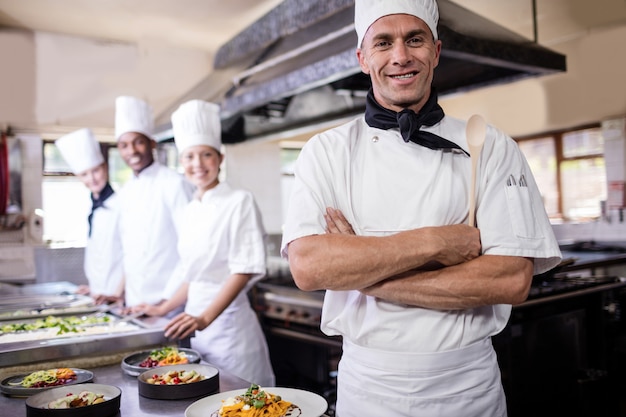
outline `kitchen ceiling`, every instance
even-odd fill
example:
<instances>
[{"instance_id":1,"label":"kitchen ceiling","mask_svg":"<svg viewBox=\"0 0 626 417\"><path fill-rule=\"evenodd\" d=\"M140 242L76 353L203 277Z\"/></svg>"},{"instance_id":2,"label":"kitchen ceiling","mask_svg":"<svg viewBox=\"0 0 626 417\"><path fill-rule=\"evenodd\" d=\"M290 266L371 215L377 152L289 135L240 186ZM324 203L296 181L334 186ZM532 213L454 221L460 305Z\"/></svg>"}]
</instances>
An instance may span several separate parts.
<instances>
[{"instance_id":1,"label":"kitchen ceiling","mask_svg":"<svg viewBox=\"0 0 626 417\"><path fill-rule=\"evenodd\" d=\"M143 41L163 42L176 47L198 49L215 56L218 50L260 18L281 4L282 0L124 0L91 1L81 0L0 0L0 27L11 27L132 43L139 43ZM565 40L582 36L595 29L623 23L626 19L626 2L621 0L509 0L455 0L447 3L455 3L505 27L512 32L532 41L535 37L540 45L552 49ZM246 66L227 70L213 71L207 74L207 80L213 82L217 79L230 83ZM284 98L282 104L280 99L273 102L275 109L265 106L262 111L271 114L280 114L286 105L297 106L299 100ZM314 96L313 100L322 104L326 96L323 85L320 91L312 90L308 94ZM202 91L192 91L181 95L181 100L192 98L216 99L213 97L202 97ZM537 13L533 14L533 2L536 6ZM170 111L177 106L178 102L172 104ZM307 98L306 103L312 102Z\"/></svg>"}]
</instances>

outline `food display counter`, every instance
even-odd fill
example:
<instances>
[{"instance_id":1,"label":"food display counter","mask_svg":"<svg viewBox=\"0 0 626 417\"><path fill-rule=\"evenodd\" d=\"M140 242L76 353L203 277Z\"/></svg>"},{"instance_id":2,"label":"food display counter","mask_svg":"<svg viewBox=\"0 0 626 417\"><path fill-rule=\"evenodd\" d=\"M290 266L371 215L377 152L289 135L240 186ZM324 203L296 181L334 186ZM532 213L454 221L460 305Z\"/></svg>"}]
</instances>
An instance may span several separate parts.
<instances>
[{"instance_id":1,"label":"food display counter","mask_svg":"<svg viewBox=\"0 0 626 417\"><path fill-rule=\"evenodd\" d=\"M163 329L168 320L163 318L129 318L116 314L114 309L94 305L90 298L75 294L76 285L67 282L21 285L0 284L0 381L12 376L47 369L65 367L77 368L93 374L92 383L116 386L122 391L118 416L135 417L151 415L168 416L183 416L186 408L200 397L177 400L160 400L147 398L139 395L137 377L129 374L122 366L124 358L137 352L173 343L163 336ZM26 398L4 390L0 397L1 415L22 416L27 415ZM49 320L51 316L57 318L64 324L71 323L71 319L85 321L91 323L76 329L64 329L63 334L57 334L59 328L28 330L37 322ZM248 388L250 383L219 369L219 392Z\"/></svg>"},{"instance_id":2,"label":"food display counter","mask_svg":"<svg viewBox=\"0 0 626 417\"><path fill-rule=\"evenodd\" d=\"M151 317L141 319L121 316L107 306L96 306L91 298L74 294L76 286L69 282L52 283L15 286L4 284L0 287L0 376L6 373L8 367L23 367L28 364L44 361L48 362L93 359L96 364L100 358L156 345L171 344L163 335L163 329L168 319ZM57 327L46 327L49 320L58 320L64 331ZM72 328L74 322L79 323Z\"/></svg>"},{"instance_id":3,"label":"food display counter","mask_svg":"<svg viewBox=\"0 0 626 417\"><path fill-rule=\"evenodd\" d=\"M88 369L94 374L94 383L117 386L122 391L120 409L119 413L114 416L119 417L169 416L184 417L186 408L202 397L177 400L159 400L142 397L138 392L137 378L124 373L119 363L110 365ZM2 394L0 398L0 408L2 415L18 417L26 415L25 398L8 396ZM219 375L219 392L242 389L248 389L250 383L233 375L220 370Z\"/></svg>"}]
</instances>

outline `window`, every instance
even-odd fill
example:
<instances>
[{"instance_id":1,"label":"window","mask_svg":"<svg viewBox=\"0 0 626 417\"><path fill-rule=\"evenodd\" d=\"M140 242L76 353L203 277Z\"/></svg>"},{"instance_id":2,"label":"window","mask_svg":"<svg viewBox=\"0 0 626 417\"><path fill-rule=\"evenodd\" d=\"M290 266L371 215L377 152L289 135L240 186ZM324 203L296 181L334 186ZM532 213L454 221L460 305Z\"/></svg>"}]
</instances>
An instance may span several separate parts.
<instances>
[{"instance_id":1,"label":"window","mask_svg":"<svg viewBox=\"0 0 626 417\"><path fill-rule=\"evenodd\" d=\"M44 226L43 237L44 241L76 246L84 246L88 232L87 217L91 209L90 192L72 172L52 140L43 142L43 160L42 202L44 214ZM121 158L115 144L107 143L101 143L102 149L108 160L110 183L114 190L118 190L131 176L132 172Z\"/></svg>"},{"instance_id":2,"label":"window","mask_svg":"<svg viewBox=\"0 0 626 417\"><path fill-rule=\"evenodd\" d=\"M518 140L519 147L526 157L536 180L549 216L552 220L582 221L600 218L601 212L601 202L607 199L606 173L604 159L604 142L601 129L598 125L575 130L559 132L532 138Z\"/></svg>"}]
</instances>

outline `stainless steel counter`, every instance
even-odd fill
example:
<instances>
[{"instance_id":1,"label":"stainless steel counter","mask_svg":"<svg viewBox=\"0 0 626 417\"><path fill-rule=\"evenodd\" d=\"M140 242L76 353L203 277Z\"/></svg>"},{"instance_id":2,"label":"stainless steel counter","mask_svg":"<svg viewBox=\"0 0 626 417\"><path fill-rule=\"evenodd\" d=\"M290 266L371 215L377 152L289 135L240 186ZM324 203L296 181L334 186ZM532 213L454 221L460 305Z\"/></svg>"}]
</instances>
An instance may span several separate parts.
<instances>
[{"instance_id":1,"label":"stainless steel counter","mask_svg":"<svg viewBox=\"0 0 626 417\"><path fill-rule=\"evenodd\" d=\"M89 369L94 373L94 383L118 386L122 390L120 412L115 416L120 417L167 416L183 417L187 407L202 397L180 400L158 400L141 397L138 393L137 378L126 375L118 364ZM26 416L25 398L19 398L0 395L0 415L16 417ZM250 383L226 372L220 371L219 378L220 392L238 389L248 389Z\"/></svg>"}]
</instances>

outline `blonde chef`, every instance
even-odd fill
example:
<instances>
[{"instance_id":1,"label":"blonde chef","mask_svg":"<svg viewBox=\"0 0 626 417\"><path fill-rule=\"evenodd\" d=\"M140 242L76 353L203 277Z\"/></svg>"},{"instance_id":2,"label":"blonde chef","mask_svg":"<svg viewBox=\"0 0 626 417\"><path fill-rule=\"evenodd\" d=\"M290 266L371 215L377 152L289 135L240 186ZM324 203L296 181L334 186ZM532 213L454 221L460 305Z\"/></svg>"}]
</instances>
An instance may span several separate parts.
<instances>
[{"instance_id":1,"label":"blonde chef","mask_svg":"<svg viewBox=\"0 0 626 417\"><path fill-rule=\"evenodd\" d=\"M177 339L195 335L191 340L191 347L201 352L204 360L247 381L264 386L273 386L275 380L264 335L246 294L252 285L266 273L265 233L261 217L252 194L248 191L232 189L228 184L219 180L220 165L223 159L219 107L215 104L199 100L192 100L181 105L172 115L172 124L175 142L186 178L197 187L194 198L186 208L178 246L186 282L173 297L159 306L141 306L142 311L150 315L163 315L186 302L185 312L178 315L166 327L165 336Z\"/></svg>"},{"instance_id":2,"label":"blonde chef","mask_svg":"<svg viewBox=\"0 0 626 417\"><path fill-rule=\"evenodd\" d=\"M88 234L84 257L84 269L89 287L79 286L79 292L87 293L98 300L101 296L117 296L122 290L121 286L123 273L121 244L118 227L119 215L119 205L117 197L109 182L108 166L104 159L100 146L91 129L83 128L68 134L56 140L55 144L72 171L90 191L92 204L91 211L88 217Z\"/></svg>"}]
</instances>

